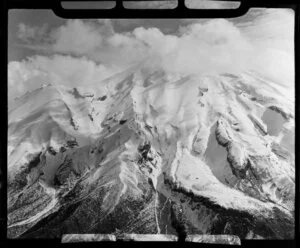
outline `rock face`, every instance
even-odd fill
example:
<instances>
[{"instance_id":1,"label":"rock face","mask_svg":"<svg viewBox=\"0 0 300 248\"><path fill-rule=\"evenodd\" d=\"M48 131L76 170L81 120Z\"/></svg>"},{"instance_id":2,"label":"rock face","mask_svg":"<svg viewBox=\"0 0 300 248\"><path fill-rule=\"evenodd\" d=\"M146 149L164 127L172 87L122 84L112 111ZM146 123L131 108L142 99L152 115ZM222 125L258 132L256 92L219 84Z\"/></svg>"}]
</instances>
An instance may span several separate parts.
<instances>
[{"instance_id":1,"label":"rock face","mask_svg":"<svg viewBox=\"0 0 300 248\"><path fill-rule=\"evenodd\" d=\"M120 238L138 240L142 238L152 240L156 238L199 242L223 240L222 237L206 238L200 235L235 235L240 238L289 239L294 237L294 212L295 178L293 141L294 131L293 99L286 99L275 90L270 82L256 82L256 76L249 73L238 75L177 76L158 71L144 73L138 67L116 75L93 87L69 89L48 84L19 98L9 107L8 139L8 238L59 238L68 234L66 241L74 234L94 234L105 240ZM267 109L280 113L285 119L277 136L271 135L261 117ZM272 105L267 101L256 100L272 98ZM234 238L223 242L239 242Z\"/></svg>"}]
</instances>

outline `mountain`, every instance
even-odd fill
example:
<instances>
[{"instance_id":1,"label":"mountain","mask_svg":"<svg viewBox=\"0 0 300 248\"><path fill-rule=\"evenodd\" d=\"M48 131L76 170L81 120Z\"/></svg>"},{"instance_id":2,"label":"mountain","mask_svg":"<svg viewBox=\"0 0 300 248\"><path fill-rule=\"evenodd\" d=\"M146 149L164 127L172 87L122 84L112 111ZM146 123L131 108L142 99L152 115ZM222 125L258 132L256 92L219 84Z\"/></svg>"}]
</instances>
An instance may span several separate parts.
<instances>
[{"instance_id":1,"label":"mountain","mask_svg":"<svg viewBox=\"0 0 300 248\"><path fill-rule=\"evenodd\" d=\"M294 99L287 89L254 72L195 76L170 73L162 70L147 70L142 67L133 67L95 85L76 88L47 84L12 101L8 110L8 238L61 238L62 234L91 233L113 234L121 237L126 234L173 234L183 237L188 234L232 234L244 238L289 239L294 237L295 166L294 136Z\"/></svg>"}]
</instances>

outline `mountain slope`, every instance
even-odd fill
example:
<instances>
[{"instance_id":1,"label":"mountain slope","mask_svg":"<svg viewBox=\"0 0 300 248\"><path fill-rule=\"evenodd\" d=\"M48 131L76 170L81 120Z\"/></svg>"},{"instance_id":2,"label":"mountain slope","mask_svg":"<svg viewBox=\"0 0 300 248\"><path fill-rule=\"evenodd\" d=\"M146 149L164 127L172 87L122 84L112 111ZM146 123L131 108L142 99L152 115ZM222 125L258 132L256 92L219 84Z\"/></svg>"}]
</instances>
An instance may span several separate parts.
<instances>
[{"instance_id":1,"label":"mountain slope","mask_svg":"<svg viewBox=\"0 0 300 248\"><path fill-rule=\"evenodd\" d=\"M71 89L50 85L44 86L16 100L9 109L8 172L8 237L59 237L68 233L113 233L119 235L126 233L157 234L234 234L244 238L292 238L294 228L294 102L282 87L252 72L236 75L229 74L196 76L170 74L160 70L151 72L134 67L93 86Z\"/></svg>"}]
</instances>

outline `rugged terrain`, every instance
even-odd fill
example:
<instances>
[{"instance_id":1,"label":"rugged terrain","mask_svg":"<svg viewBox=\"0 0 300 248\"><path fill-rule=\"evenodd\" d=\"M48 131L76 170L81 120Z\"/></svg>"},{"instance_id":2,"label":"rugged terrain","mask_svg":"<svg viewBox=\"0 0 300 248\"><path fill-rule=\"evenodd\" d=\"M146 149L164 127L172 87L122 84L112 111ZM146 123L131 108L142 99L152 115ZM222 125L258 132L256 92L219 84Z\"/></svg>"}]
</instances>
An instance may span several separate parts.
<instances>
[{"instance_id":1,"label":"rugged terrain","mask_svg":"<svg viewBox=\"0 0 300 248\"><path fill-rule=\"evenodd\" d=\"M173 234L182 237L188 234L232 234L243 238L290 239L294 237L294 196L295 192L294 143L294 96L289 90L253 72L247 72L237 75L227 74L194 76L171 74L161 70L150 71L141 67L134 67L94 85L80 88L68 88L47 83L9 103L8 144L8 238L61 238L63 234L86 233L114 234L120 236L127 234Z\"/></svg>"}]
</instances>

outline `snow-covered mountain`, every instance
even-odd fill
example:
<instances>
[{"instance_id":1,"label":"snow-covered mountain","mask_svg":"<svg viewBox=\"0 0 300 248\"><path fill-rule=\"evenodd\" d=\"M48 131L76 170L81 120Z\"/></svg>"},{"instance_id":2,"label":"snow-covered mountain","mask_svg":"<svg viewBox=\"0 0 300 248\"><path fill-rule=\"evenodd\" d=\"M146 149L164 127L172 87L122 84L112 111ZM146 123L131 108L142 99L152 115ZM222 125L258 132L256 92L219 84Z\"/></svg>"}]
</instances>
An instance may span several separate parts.
<instances>
[{"instance_id":1,"label":"snow-covered mountain","mask_svg":"<svg viewBox=\"0 0 300 248\"><path fill-rule=\"evenodd\" d=\"M47 84L14 100L8 108L8 236L13 238L58 237L70 233L109 233L121 236L125 233L156 234L233 234L243 238L292 238L294 234L294 196L295 192L294 143L294 96L284 87L268 80L255 72L247 72L238 75L228 74L195 76L191 75L170 74L162 70L149 71L142 67L133 67L93 86L72 88Z\"/></svg>"}]
</instances>

